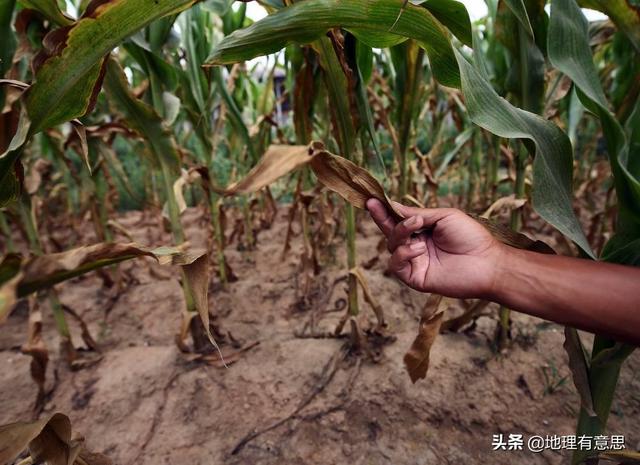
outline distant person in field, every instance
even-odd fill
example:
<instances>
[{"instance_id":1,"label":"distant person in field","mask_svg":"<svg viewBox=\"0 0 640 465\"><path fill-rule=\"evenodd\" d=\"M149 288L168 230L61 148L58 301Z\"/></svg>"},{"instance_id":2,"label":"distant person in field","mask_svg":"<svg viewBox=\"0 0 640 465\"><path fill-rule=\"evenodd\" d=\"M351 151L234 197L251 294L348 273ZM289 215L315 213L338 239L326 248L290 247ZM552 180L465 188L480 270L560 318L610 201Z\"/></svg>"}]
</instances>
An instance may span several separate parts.
<instances>
[{"instance_id":1,"label":"distant person in field","mask_svg":"<svg viewBox=\"0 0 640 465\"><path fill-rule=\"evenodd\" d=\"M590 260L543 254L517 249L503 244L496 239L480 224L460 210L448 208L425 209L409 207L394 203L394 207L407 218L397 223L379 200L369 199L366 205L374 221L386 237L391 256L390 268L402 282L418 291L435 293L457 298L479 298L497 302L512 309L562 324L611 337L640 346L640 269ZM427 231L415 235L420 230Z\"/></svg>"}]
</instances>

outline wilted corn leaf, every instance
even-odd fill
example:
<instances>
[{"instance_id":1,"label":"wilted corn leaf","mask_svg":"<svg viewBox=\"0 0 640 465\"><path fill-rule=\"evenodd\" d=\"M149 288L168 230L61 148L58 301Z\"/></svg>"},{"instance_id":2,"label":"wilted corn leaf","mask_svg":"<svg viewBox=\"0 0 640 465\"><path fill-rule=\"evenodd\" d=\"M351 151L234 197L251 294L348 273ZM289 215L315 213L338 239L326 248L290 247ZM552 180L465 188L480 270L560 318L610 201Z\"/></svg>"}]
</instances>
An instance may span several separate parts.
<instances>
[{"instance_id":1,"label":"wilted corn leaf","mask_svg":"<svg viewBox=\"0 0 640 465\"><path fill-rule=\"evenodd\" d=\"M564 331L565 335L565 341L563 346L569 357L569 366L571 370L574 384L579 394L582 407L590 416L596 416L594 410L591 389L589 382L589 368L585 356L583 347L576 329L568 327L565 327Z\"/></svg>"},{"instance_id":2,"label":"wilted corn leaf","mask_svg":"<svg viewBox=\"0 0 640 465\"><path fill-rule=\"evenodd\" d=\"M315 152L311 160L311 166L319 181L328 188L335 192L357 208L365 209L367 199L375 198L383 202L389 211L395 212L398 217L402 216L394 210L381 185L367 170L342 157L330 153L324 150Z\"/></svg>"},{"instance_id":3,"label":"wilted corn leaf","mask_svg":"<svg viewBox=\"0 0 640 465\"><path fill-rule=\"evenodd\" d=\"M420 379L425 378L429 367L430 350L439 332L444 312L438 312L438 308L442 300L442 295L431 294L425 306L420 322L417 336L409 349L403 359L408 373L413 383Z\"/></svg>"},{"instance_id":4,"label":"wilted corn leaf","mask_svg":"<svg viewBox=\"0 0 640 465\"><path fill-rule=\"evenodd\" d=\"M389 200L379 182L366 170L343 158L320 149L311 159L311 166L318 179L327 187L341 196L356 207L364 209L367 199L374 198L380 200L386 207L388 211L396 215L397 219L403 218L402 214L394 209L393 203ZM520 233L486 219L473 214L468 214L480 223L499 241L512 247L550 254L556 253L548 245L541 241L535 241Z\"/></svg>"},{"instance_id":5,"label":"wilted corn leaf","mask_svg":"<svg viewBox=\"0 0 640 465\"><path fill-rule=\"evenodd\" d=\"M18 270L15 269L15 256L11 256L10 262L6 258L0 265L0 277L7 276L6 280L1 282L0 295L5 300L0 300L0 316L6 319L6 315L10 308L11 301L36 291L83 274L93 270L138 257L148 256L156 259L162 265L190 265L206 253L202 251L186 251L173 247L162 247L155 249L149 249L134 243L123 244L105 243L90 245L59 253L30 257L21 261Z\"/></svg>"},{"instance_id":6,"label":"wilted corn leaf","mask_svg":"<svg viewBox=\"0 0 640 465\"><path fill-rule=\"evenodd\" d=\"M91 453L83 448L83 437L73 437L71 423L68 417L61 413L56 413L48 417L31 422L18 422L0 426L0 464L10 463L18 457L21 452L28 448L32 460L28 463L46 463L50 465L108 465L112 462L104 455Z\"/></svg>"},{"instance_id":7,"label":"wilted corn leaf","mask_svg":"<svg viewBox=\"0 0 640 465\"><path fill-rule=\"evenodd\" d=\"M492 203L489 207L481 216L484 218L489 219L494 211L498 211L504 208L508 209L509 211L521 208L528 201L524 198L516 198L514 194L511 195L497 199L494 203Z\"/></svg>"},{"instance_id":8,"label":"wilted corn leaf","mask_svg":"<svg viewBox=\"0 0 640 465\"><path fill-rule=\"evenodd\" d=\"M68 465L73 463L79 451L80 443L72 443L72 432L70 420L66 415L56 412L53 416L32 422L21 422L0 426L0 463L7 463L13 460L24 450L28 447L29 451L35 462L46 462L51 465Z\"/></svg>"},{"instance_id":9,"label":"wilted corn leaf","mask_svg":"<svg viewBox=\"0 0 640 465\"><path fill-rule=\"evenodd\" d=\"M49 358L47 348L42 338L42 314L36 307L37 303L35 298L30 301L30 310L28 326L28 337L27 341L21 348L22 353L31 356L30 369L31 377L38 387L38 391L34 407L34 411L38 413L44 408L45 394L45 388L46 370Z\"/></svg>"},{"instance_id":10,"label":"wilted corn leaf","mask_svg":"<svg viewBox=\"0 0 640 465\"><path fill-rule=\"evenodd\" d=\"M382 308L375 298L371 292L364 275L362 271L359 267L355 267L348 272L355 277L363 292L364 298L369 304L372 308L376 316L378 323L377 327L380 329L386 326L384 315Z\"/></svg>"},{"instance_id":11,"label":"wilted corn leaf","mask_svg":"<svg viewBox=\"0 0 640 465\"><path fill-rule=\"evenodd\" d=\"M99 88L101 73L104 71L100 65L108 53L125 39L154 20L163 16L176 13L191 6L195 0L169 0L161 2L152 0L139 0L117 1L93 0L87 7L82 17L73 25L52 31L45 40L55 41L55 52L50 55L36 73L35 82L28 91L27 102L29 115L33 123L32 131L36 132L83 115L90 108Z\"/></svg>"},{"instance_id":12,"label":"wilted corn leaf","mask_svg":"<svg viewBox=\"0 0 640 465\"><path fill-rule=\"evenodd\" d=\"M211 343L218 351L222 357L219 346L214 339L210 331L209 322L208 295L209 277L208 254L205 253L190 263L183 265L183 269L185 278L188 282L188 287L192 295L196 309L199 314L207 336Z\"/></svg>"},{"instance_id":13,"label":"wilted corn leaf","mask_svg":"<svg viewBox=\"0 0 640 465\"><path fill-rule=\"evenodd\" d=\"M227 195L240 194L245 194L255 192L270 184L279 178L295 170L311 161L313 150L311 146L303 146L271 145L267 150L256 166L241 180L232 184L225 189L216 189L219 193Z\"/></svg>"}]
</instances>

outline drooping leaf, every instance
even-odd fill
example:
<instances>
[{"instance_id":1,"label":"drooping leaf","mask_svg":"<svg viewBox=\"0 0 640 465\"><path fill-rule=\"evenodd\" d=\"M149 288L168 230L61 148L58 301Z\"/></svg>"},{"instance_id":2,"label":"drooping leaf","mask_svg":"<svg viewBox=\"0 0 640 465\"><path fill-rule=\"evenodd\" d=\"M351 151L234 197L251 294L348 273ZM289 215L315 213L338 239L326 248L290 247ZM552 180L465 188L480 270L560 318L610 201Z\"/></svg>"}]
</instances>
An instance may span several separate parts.
<instances>
[{"instance_id":1,"label":"drooping leaf","mask_svg":"<svg viewBox=\"0 0 640 465\"><path fill-rule=\"evenodd\" d=\"M490 84L485 81L480 74L460 53L456 52L462 78L462 89L466 99L466 105L472 119L475 123L501 137L530 139L535 147L535 156L533 164L534 178L532 193L533 206L542 217L571 239L587 253L593 257L592 252L572 207L572 177L573 169L571 144L565 133L554 124L537 115L512 106L497 94Z\"/></svg>"},{"instance_id":2,"label":"drooping leaf","mask_svg":"<svg viewBox=\"0 0 640 465\"><path fill-rule=\"evenodd\" d=\"M378 329L386 326L383 309L373 295L369 287L366 279L361 268L359 266L349 270L349 274L355 277L363 292L364 299L372 308L376 316Z\"/></svg>"},{"instance_id":3,"label":"drooping leaf","mask_svg":"<svg viewBox=\"0 0 640 465\"><path fill-rule=\"evenodd\" d=\"M68 417L61 413L57 413L32 422L18 422L0 426L0 464L12 463L23 450L28 449L32 463L46 463L50 465L69 465L80 463L86 465L110 465L111 461L106 456L89 452L84 447L84 441L82 437L76 438L72 435L71 423Z\"/></svg>"},{"instance_id":4,"label":"drooping leaf","mask_svg":"<svg viewBox=\"0 0 640 465\"><path fill-rule=\"evenodd\" d=\"M204 254L204 251L187 251L174 247L162 247L154 249L149 249L134 243L121 244L111 243L100 243L92 245L80 247L59 253L29 257L21 261L19 269L15 271L15 258L11 256L6 257L0 265L0 274L9 278L0 286L0 296L7 295L14 299L26 296L31 293L94 270L134 258L147 256L156 259L161 265L189 265ZM0 310L0 321L5 318L9 308L2 306ZM9 303L12 299L8 298L4 301ZM9 267L12 271L7 271ZM17 278L17 282L12 281Z\"/></svg>"},{"instance_id":5,"label":"drooping leaf","mask_svg":"<svg viewBox=\"0 0 640 465\"><path fill-rule=\"evenodd\" d=\"M299 146L271 145L255 167L250 170L247 176L224 189L218 191L224 195L245 194L256 192L270 184L279 178L294 171L309 162L313 153L309 146Z\"/></svg>"},{"instance_id":6,"label":"drooping leaf","mask_svg":"<svg viewBox=\"0 0 640 465\"><path fill-rule=\"evenodd\" d=\"M435 76L442 84L455 87L459 86L459 77L451 44L446 28L427 9L407 3L403 13L398 18L398 12L403 0L324 0L299 2L278 11L244 29L239 30L226 37L219 43L205 63L209 66L233 63L246 60L278 51L291 43L309 43L323 36L330 28L341 27L354 31L355 36L371 46L381 46L365 39L369 32L374 36L381 33L416 39L427 52Z\"/></svg>"},{"instance_id":7,"label":"drooping leaf","mask_svg":"<svg viewBox=\"0 0 640 465\"><path fill-rule=\"evenodd\" d=\"M311 166L318 180L329 189L337 193L351 204L360 209L366 209L366 200L373 198L381 200L390 212L394 212L400 217L399 213L394 210L381 185L369 172L346 159L323 150L316 150L311 159Z\"/></svg>"},{"instance_id":8,"label":"drooping leaf","mask_svg":"<svg viewBox=\"0 0 640 465\"><path fill-rule=\"evenodd\" d=\"M9 463L28 447L31 455L36 462L46 462L52 465L67 465L73 463L79 452L80 444L72 443L71 436L72 432L70 420L65 414L56 413L50 417L32 422L21 422L0 426L0 463Z\"/></svg>"},{"instance_id":9,"label":"drooping leaf","mask_svg":"<svg viewBox=\"0 0 640 465\"><path fill-rule=\"evenodd\" d=\"M518 198L513 194L505 197L499 198L489 206L482 215L482 217L489 219L493 213L500 210L505 208L510 211L521 208L527 202L526 198Z\"/></svg>"},{"instance_id":10,"label":"drooping leaf","mask_svg":"<svg viewBox=\"0 0 640 465\"><path fill-rule=\"evenodd\" d=\"M592 57L588 40L588 22L574 0L553 0L551 4L551 14L549 27L548 44L549 59L554 66L572 79L578 89L578 95L584 106L600 118L606 141L620 207L620 218L617 233L631 233L640 237L640 173L632 173L629 169L629 146L623 129L620 124L610 112Z\"/></svg>"},{"instance_id":11,"label":"drooping leaf","mask_svg":"<svg viewBox=\"0 0 640 465\"><path fill-rule=\"evenodd\" d=\"M419 324L418 334L403 359L408 373L413 383L425 378L429 367L431 347L439 333L443 318L444 312L437 310L442 300L442 295L431 294L426 304Z\"/></svg>"},{"instance_id":12,"label":"drooping leaf","mask_svg":"<svg viewBox=\"0 0 640 465\"><path fill-rule=\"evenodd\" d=\"M208 291L209 283L209 258L208 254L203 254L190 263L183 265L183 270L185 278L188 282L189 291L191 292L195 307L199 315L208 338L212 345L217 349L221 356L220 348L212 336L209 325Z\"/></svg>"},{"instance_id":13,"label":"drooping leaf","mask_svg":"<svg viewBox=\"0 0 640 465\"><path fill-rule=\"evenodd\" d=\"M35 74L35 82L30 89L27 98L27 109L32 122L33 133L83 115L90 107L97 92L96 88L103 69L102 64L107 54L125 39L154 20L163 16L176 13L191 6L195 0L169 0L160 2L152 0L107 1L94 0L89 5L80 20L70 26L52 31L50 41L54 42L54 48Z\"/></svg>"},{"instance_id":14,"label":"drooping leaf","mask_svg":"<svg viewBox=\"0 0 640 465\"><path fill-rule=\"evenodd\" d=\"M427 9L445 26L464 44L471 47L473 43L472 36L471 22L466 8L464 4L455 0L426 0L419 5Z\"/></svg>"},{"instance_id":15,"label":"drooping leaf","mask_svg":"<svg viewBox=\"0 0 640 465\"><path fill-rule=\"evenodd\" d=\"M46 394L45 387L46 371L49 359L49 356L47 348L42 337L42 315L40 311L37 307L36 299L32 299L30 303L30 310L28 324L28 335L26 343L21 348L21 352L31 357L30 368L30 373L32 378L38 389L34 409L35 412L40 413L44 406ZM0 309L2 305L0 302Z\"/></svg>"},{"instance_id":16,"label":"drooping leaf","mask_svg":"<svg viewBox=\"0 0 640 465\"><path fill-rule=\"evenodd\" d=\"M165 125L162 119L153 108L132 94L122 68L115 60L109 60L105 80L105 90L114 109L123 115L131 128L145 138L155 163L159 166L164 167L176 176L179 174L180 164L176 143L172 133Z\"/></svg>"}]
</instances>

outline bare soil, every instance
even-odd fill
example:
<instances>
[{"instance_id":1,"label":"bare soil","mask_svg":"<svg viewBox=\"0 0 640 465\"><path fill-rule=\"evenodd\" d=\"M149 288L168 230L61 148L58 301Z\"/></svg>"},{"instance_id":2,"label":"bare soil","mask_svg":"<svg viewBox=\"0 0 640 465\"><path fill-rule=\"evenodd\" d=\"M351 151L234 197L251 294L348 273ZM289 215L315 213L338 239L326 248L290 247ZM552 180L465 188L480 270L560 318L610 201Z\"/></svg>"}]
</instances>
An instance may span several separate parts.
<instances>
[{"instance_id":1,"label":"bare soil","mask_svg":"<svg viewBox=\"0 0 640 465\"><path fill-rule=\"evenodd\" d=\"M376 347L381 357L376 364L365 356L344 352L345 338L301 337L301 331L313 317L320 332L331 333L341 316L340 299L344 299L344 246L336 244L336 260L315 277L310 299L304 306L299 299L301 238L295 237L290 254L281 257L287 221L283 207L273 227L260 233L256 250L249 251L228 250L228 259L239 280L222 289L212 279L210 305L222 327L245 345L260 342L227 369L192 360L179 351L173 342L184 306L177 269L162 267L147 259L120 265L134 280L114 303L95 272L59 286L61 300L84 318L102 350L102 360L93 366L71 372L57 354L58 342L51 313L44 307L45 339L51 354L47 385L51 390L43 414L59 411L69 414L75 429L85 436L90 450L107 454L118 464L425 464L429 463L554 464L568 463L567 452L491 451L492 434L565 435L574 433L579 398L570 379L560 326L522 315L514 315L513 345L506 353L497 354L491 349L498 307L488 306L475 326L464 332L442 334L434 344L428 378L412 385L401 360L416 334L418 318L427 296L412 291L385 274L387 252L365 274L370 287L384 309L393 339ZM30 418L37 389L29 377L29 357L20 353L20 345L26 340L27 311L18 308L0 332L0 424ZM640 353L635 352L623 368L609 423L609 434L625 434L627 447L640 447ZM168 235L159 233L157 222L136 211L122 216L119 221L144 245L169 244ZM361 262L374 258L380 237L370 220L364 218L357 246ZM201 213L189 209L184 218L192 244L206 243L209 229ZM361 327L373 326L374 314L362 300ZM82 346L79 330L72 321L75 345ZM448 302L455 314L458 303Z\"/></svg>"}]
</instances>

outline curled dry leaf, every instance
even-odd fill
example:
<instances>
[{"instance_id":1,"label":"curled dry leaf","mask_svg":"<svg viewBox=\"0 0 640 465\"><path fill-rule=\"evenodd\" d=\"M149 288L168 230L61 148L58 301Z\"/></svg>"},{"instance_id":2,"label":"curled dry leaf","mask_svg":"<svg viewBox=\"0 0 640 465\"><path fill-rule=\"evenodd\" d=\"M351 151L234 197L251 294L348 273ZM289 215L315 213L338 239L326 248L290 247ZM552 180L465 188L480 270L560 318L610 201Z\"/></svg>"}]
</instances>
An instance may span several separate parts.
<instances>
[{"instance_id":1,"label":"curled dry leaf","mask_svg":"<svg viewBox=\"0 0 640 465\"><path fill-rule=\"evenodd\" d=\"M149 249L134 243L122 244L100 243L89 246L85 246L59 253L32 257L20 261L16 255L7 256L0 265L0 323L5 320L17 298L96 269L133 258L147 256L154 258L162 265L181 265L197 310L210 341L219 352L219 348L209 331L208 296L209 270L208 265L208 253L204 250L187 250L177 247L161 247L154 249Z\"/></svg>"},{"instance_id":2,"label":"curled dry leaf","mask_svg":"<svg viewBox=\"0 0 640 465\"><path fill-rule=\"evenodd\" d=\"M438 312L438 308L442 300L442 295L431 294L425 306L420 322L418 333L414 341L404 357L404 362L409 375L413 383L420 379L425 378L428 370L430 357L430 350L439 332L444 312Z\"/></svg>"},{"instance_id":3,"label":"curled dry leaf","mask_svg":"<svg viewBox=\"0 0 640 465\"><path fill-rule=\"evenodd\" d=\"M371 198L376 198L383 202L389 211L393 212L399 217L403 216L395 211L379 182L366 170L346 159L335 155L323 150L316 150L311 159L311 166L318 180L328 188L337 193L347 201L356 207L362 209L366 209L366 201Z\"/></svg>"},{"instance_id":4,"label":"curled dry leaf","mask_svg":"<svg viewBox=\"0 0 640 465\"><path fill-rule=\"evenodd\" d=\"M209 320L208 297L209 275L208 254L204 253L190 263L183 265L183 271L197 311L200 316L202 322L207 336L209 340L219 353L224 363L220 349L213 337L210 330Z\"/></svg>"},{"instance_id":5,"label":"curled dry leaf","mask_svg":"<svg viewBox=\"0 0 640 465\"><path fill-rule=\"evenodd\" d=\"M106 457L100 454L93 454L83 449L83 441L82 437L74 438L72 434L71 422L67 416L61 413L56 413L51 416L31 422L18 422L0 426L0 463L10 463L18 457L21 452L28 448L33 463L46 463L50 465L70 465L74 464L99 465L107 465L112 462Z\"/></svg>"},{"instance_id":6,"label":"curled dry leaf","mask_svg":"<svg viewBox=\"0 0 640 465\"><path fill-rule=\"evenodd\" d=\"M42 314L37 308L37 302L33 298L30 304L30 311L28 325L28 337L27 341L21 348L22 353L31 356L30 369L31 376L38 388L34 410L39 414L44 406L46 370L49 358L47 348L42 338Z\"/></svg>"},{"instance_id":7,"label":"curled dry leaf","mask_svg":"<svg viewBox=\"0 0 640 465\"><path fill-rule=\"evenodd\" d=\"M507 208L509 210L519 209L528 201L524 198L516 198L514 194L498 199L490 205L490 206L481 216L484 218L489 219L494 211L498 211L503 208Z\"/></svg>"},{"instance_id":8,"label":"curled dry leaf","mask_svg":"<svg viewBox=\"0 0 640 465\"><path fill-rule=\"evenodd\" d=\"M363 292L364 297L367 302L372 308L376 316L378 323L377 329L385 328L386 324L382 308L375 298L371 292L364 275L362 271L358 266L349 270L349 273L355 277Z\"/></svg>"},{"instance_id":9,"label":"curled dry leaf","mask_svg":"<svg viewBox=\"0 0 640 465\"><path fill-rule=\"evenodd\" d=\"M284 145L271 145L267 150L256 166L241 180L232 184L225 189L215 188L218 193L226 195L241 194L245 194L255 192L272 183L279 178L307 164L313 155L313 150L308 146Z\"/></svg>"}]
</instances>

